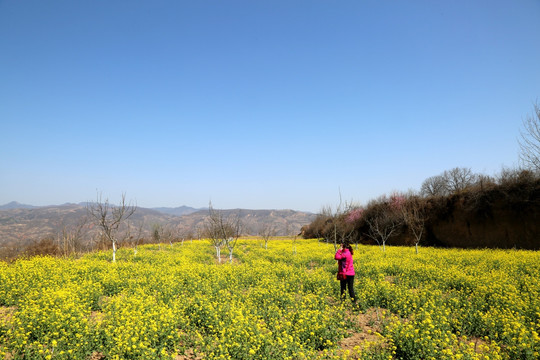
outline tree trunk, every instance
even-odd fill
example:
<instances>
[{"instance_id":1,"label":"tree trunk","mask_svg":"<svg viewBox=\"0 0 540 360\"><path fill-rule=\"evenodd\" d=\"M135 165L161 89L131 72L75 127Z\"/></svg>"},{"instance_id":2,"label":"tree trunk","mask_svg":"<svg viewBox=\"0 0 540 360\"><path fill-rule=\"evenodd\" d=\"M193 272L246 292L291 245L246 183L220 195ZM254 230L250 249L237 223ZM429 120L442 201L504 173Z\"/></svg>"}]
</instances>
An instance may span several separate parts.
<instances>
[{"instance_id":1,"label":"tree trunk","mask_svg":"<svg viewBox=\"0 0 540 360\"><path fill-rule=\"evenodd\" d=\"M116 241L114 240L112 241L113 253L113 264L116 260L116 250L117 252Z\"/></svg>"}]
</instances>

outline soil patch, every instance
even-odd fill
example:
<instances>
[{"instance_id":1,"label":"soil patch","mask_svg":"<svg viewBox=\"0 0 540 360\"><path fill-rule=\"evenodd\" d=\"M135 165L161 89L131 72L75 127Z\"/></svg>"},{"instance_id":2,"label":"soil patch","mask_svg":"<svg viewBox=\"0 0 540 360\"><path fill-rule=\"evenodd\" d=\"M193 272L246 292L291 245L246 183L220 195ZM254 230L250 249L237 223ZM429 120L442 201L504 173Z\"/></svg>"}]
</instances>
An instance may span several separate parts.
<instances>
[{"instance_id":1,"label":"soil patch","mask_svg":"<svg viewBox=\"0 0 540 360\"><path fill-rule=\"evenodd\" d=\"M200 355L196 354L195 353L193 349L187 349L184 354L180 355L178 355L173 359L176 360L199 360L203 359L203 356L199 354Z\"/></svg>"},{"instance_id":2,"label":"soil patch","mask_svg":"<svg viewBox=\"0 0 540 360\"><path fill-rule=\"evenodd\" d=\"M348 315L350 319L358 330L352 330L349 332L349 336L341 340L338 344L341 352L347 351L351 353L355 352L358 348L362 349L368 343L380 343L381 346L384 345L384 340L380 335L376 335L381 332L381 326L380 317L381 309L377 308L371 308L362 313L358 314L350 313Z\"/></svg>"},{"instance_id":3,"label":"soil patch","mask_svg":"<svg viewBox=\"0 0 540 360\"><path fill-rule=\"evenodd\" d=\"M13 316L13 315L17 309L15 306L8 307L2 306L0 306L0 323L6 324L10 322Z\"/></svg>"}]
</instances>

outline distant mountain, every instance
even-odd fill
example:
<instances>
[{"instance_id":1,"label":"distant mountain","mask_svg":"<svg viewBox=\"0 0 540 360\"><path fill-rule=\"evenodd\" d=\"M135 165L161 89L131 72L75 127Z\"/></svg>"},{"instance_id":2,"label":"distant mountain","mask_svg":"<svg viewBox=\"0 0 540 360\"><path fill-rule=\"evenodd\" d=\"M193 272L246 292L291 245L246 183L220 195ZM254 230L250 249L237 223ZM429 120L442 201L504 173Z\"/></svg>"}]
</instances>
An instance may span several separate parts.
<instances>
[{"instance_id":1,"label":"distant mountain","mask_svg":"<svg viewBox=\"0 0 540 360\"><path fill-rule=\"evenodd\" d=\"M85 241L89 241L96 236L97 228L90 222L85 204L69 204L37 207L14 202L2 206L0 213L0 250L4 247L23 247L36 240L40 240L49 237L58 237L64 231L71 231L84 223ZM183 237L196 236L204 228L205 222L209 214L207 209L197 209L184 206L176 208L156 208L152 209L138 207L135 213L129 220L130 235L150 238L154 225L160 225L174 233L179 238ZM271 225L275 230L277 235L291 235L300 233L301 227L312 222L316 215L311 213L291 210L255 210L243 209L221 210L217 209L226 217L230 215L237 215L242 222L244 235L257 235L263 226Z\"/></svg>"},{"instance_id":2,"label":"distant mountain","mask_svg":"<svg viewBox=\"0 0 540 360\"><path fill-rule=\"evenodd\" d=\"M261 210L239 209L232 209L222 210L216 209L226 218L230 216L238 216L242 224L243 229L242 233L246 235L257 235L264 226L272 226L275 230L277 236L294 235L299 234L302 226L310 224L315 218L316 214L305 212L290 210ZM176 227L180 232L187 233L195 233L197 229L203 229L206 220L209 214L208 210L206 209L179 217Z\"/></svg>"},{"instance_id":3,"label":"distant mountain","mask_svg":"<svg viewBox=\"0 0 540 360\"><path fill-rule=\"evenodd\" d=\"M186 215L205 209L198 209L186 206L181 206L173 208L169 207L161 207L153 208L151 209L165 214L166 214L178 216Z\"/></svg>"},{"instance_id":4,"label":"distant mountain","mask_svg":"<svg viewBox=\"0 0 540 360\"><path fill-rule=\"evenodd\" d=\"M28 205L19 203L15 201L10 202L10 203L3 205L0 206L0 210L20 209L29 209L36 208L36 206Z\"/></svg>"}]
</instances>

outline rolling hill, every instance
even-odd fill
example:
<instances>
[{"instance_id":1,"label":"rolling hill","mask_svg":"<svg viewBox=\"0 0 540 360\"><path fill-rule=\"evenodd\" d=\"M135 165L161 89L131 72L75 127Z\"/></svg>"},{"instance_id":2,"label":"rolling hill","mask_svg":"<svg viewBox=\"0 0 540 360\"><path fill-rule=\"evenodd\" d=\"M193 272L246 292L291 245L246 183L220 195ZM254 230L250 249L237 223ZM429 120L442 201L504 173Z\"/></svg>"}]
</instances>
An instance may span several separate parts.
<instances>
[{"instance_id":1,"label":"rolling hill","mask_svg":"<svg viewBox=\"0 0 540 360\"><path fill-rule=\"evenodd\" d=\"M0 247L23 247L33 242L49 237L59 237L63 231L72 231L78 227L82 228L87 242L97 233L88 216L85 204L68 204L53 206L36 207L13 202L0 207ZM131 233L149 238L153 228L157 225L173 233L176 238L195 236L203 229L208 209L197 209L183 206L175 208L138 208L129 221ZM291 210L264 210L230 209L221 211L225 217L233 214L239 216L242 222L244 235L256 235L263 226L272 225L276 231L276 235L285 235L298 234L302 226L309 224L316 215L311 213Z\"/></svg>"}]
</instances>

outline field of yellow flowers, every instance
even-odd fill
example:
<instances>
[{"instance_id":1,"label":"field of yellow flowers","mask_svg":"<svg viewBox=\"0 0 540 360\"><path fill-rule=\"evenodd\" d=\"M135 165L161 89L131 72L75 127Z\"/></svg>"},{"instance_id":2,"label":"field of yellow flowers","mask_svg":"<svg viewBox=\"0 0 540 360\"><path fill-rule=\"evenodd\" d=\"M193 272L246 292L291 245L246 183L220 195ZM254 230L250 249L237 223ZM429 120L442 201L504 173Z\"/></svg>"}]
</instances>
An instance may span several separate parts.
<instances>
[{"instance_id":1,"label":"field of yellow flowers","mask_svg":"<svg viewBox=\"0 0 540 360\"><path fill-rule=\"evenodd\" d=\"M136 252L129 248L119 249L116 263L110 262L110 252L97 252L75 259L41 257L19 260L10 264L0 262L0 357L8 359L410 359L538 359L540 351L540 253L531 251L467 250L422 248L418 254L408 247L388 247L384 253L377 247L359 245L355 250L357 304L353 306L349 299L340 301L333 245L311 240L280 239L270 241L267 250L259 239L240 239L235 249L233 263L217 263L213 247L203 240L172 245L145 245Z\"/></svg>"}]
</instances>

